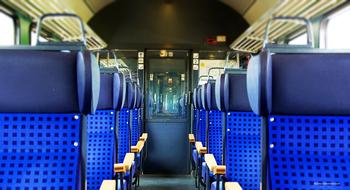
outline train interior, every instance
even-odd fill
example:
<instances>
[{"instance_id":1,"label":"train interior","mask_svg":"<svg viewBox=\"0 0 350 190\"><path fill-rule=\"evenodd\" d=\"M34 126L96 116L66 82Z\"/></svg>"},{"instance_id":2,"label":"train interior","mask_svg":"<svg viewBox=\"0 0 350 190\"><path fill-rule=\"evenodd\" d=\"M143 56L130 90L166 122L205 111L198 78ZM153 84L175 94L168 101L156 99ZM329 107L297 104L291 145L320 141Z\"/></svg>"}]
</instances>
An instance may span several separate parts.
<instances>
[{"instance_id":1,"label":"train interior","mask_svg":"<svg viewBox=\"0 0 350 190\"><path fill-rule=\"evenodd\" d=\"M350 190L350 4L347 0L106 0L0 0L0 190L225 190Z\"/></svg>"}]
</instances>

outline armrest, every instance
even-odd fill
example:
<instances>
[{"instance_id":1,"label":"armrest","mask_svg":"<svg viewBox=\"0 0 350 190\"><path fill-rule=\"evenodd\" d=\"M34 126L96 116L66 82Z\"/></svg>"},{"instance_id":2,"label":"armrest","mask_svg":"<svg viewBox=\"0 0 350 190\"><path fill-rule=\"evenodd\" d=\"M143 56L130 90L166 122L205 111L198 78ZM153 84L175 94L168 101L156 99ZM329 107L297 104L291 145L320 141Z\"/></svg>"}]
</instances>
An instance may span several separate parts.
<instances>
[{"instance_id":1,"label":"armrest","mask_svg":"<svg viewBox=\"0 0 350 190\"><path fill-rule=\"evenodd\" d=\"M190 143L195 143L195 138L193 134L189 134L188 137Z\"/></svg>"},{"instance_id":2,"label":"armrest","mask_svg":"<svg viewBox=\"0 0 350 190\"><path fill-rule=\"evenodd\" d=\"M204 159L208 167L211 172L215 172L214 171L217 166L217 163L214 156L212 155L214 154L205 154Z\"/></svg>"},{"instance_id":3,"label":"armrest","mask_svg":"<svg viewBox=\"0 0 350 190\"><path fill-rule=\"evenodd\" d=\"M135 156L134 153L127 153L124 158L123 163L127 171L129 171L132 166Z\"/></svg>"},{"instance_id":4,"label":"armrest","mask_svg":"<svg viewBox=\"0 0 350 190\"><path fill-rule=\"evenodd\" d=\"M235 182L226 182L225 185L225 190L243 190L239 183Z\"/></svg>"},{"instance_id":5,"label":"armrest","mask_svg":"<svg viewBox=\"0 0 350 190\"><path fill-rule=\"evenodd\" d=\"M222 165L217 165L217 163L213 154L205 154L204 159L207 165L207 166L211 172L215 175L225 175L226 173L226 166Z\"/></svg>"},{"instance_id":6,"label":"armrest","mask_svg":"<svg viewBox=\"0 0 350 190\"><path fill-rule=\"evenodd\" d=\"M144 146L144 144L145 142L140 140L136 145L137 146L131 146L131 152L134 153L140 153L142 150Z\"/></svg>"},{"instance_id":7,"label":"armrest","mask_svg":"<svg viewBox=\"0 0 350 190\"><path fill-rule=\"evenodd\" d=\"M135 157L134 153L127 153L124 158L123 163L114 164L114 172L117 173L125 173L131 169L133 161L134 161L134 155Z\"/></svg>"},{"instance_id":8,"label":"armrest","mask_svg":"<svg viewBox=\"0 0 350 190\"><path fill-rule=\"evenodd\" d=\"M100 187L100 190L115 190L116 186L116 181L114 180L103 180L103 181Z\"/></svg>"},{"instance_id":9,"label":"armrest","mask_svg":"<svg viewBox=\"0 0 350 190\"><path fill-rule=\"evenodd\" d=\"M207 148L205 147L203 147L202 143L197 141L195 144L196 149L199 154L206 154L207 152Z\"/></svg>"},{"instance_id":10,"label":"armrest","mask_svg":"<svg viewBox=\"0 0 350 190\"><path fill-rule=\"evenodd\" d=\"M224 165L218 165L214 170L214 172L213 170L214 175L225 175L226 173L226 166Z\"/></svg>"},{"instance_id":11,"label":"armrest","mask_svg":"<svg viewBox=\"0 0 350 190\"><path fill-rule=\"evenodd\" d=\"M140 136L140 140L146 142L148 137L148 133L143 133L141 137Z\"/></svg>"}]
</instances>

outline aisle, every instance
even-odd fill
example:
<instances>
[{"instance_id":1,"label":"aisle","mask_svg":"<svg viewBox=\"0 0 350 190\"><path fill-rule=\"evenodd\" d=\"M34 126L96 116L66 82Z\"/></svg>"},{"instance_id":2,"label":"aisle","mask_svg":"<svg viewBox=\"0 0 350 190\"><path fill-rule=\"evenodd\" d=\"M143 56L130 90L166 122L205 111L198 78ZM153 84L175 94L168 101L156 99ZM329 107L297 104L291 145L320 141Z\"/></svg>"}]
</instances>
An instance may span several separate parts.
<instances>
[{"instance_id":1,"label":"aisle","mask_svg":"<svg viewBox=\"0 0 350 190\"><path fill-rule=\"evenodd\" d=\"M189 176L190 175L182 176L183 175L175 176L169 176L149 175L145 175L141 177L140 186L139 190L195 190L194 180L193 177Z\"/></svg>"}]
</instances>

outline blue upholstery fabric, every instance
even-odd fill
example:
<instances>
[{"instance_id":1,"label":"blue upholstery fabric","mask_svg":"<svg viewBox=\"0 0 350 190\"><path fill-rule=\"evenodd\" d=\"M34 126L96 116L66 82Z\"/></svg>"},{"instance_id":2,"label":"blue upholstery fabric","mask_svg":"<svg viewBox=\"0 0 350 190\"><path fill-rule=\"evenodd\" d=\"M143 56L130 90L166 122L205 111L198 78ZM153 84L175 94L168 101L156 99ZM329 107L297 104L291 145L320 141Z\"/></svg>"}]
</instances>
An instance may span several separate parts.
<instances>
[{"instance_id":1,"label":"blue upholstery fabric","mask_svg":"<svg viewBox=\"0 0 350 190\"><path fill-rule=\"evenodd\" d=\"M197 134L198 132L198 114L199 110L195 109L193 111L193 122L192 131L194 135L196 140L197 140L198 136Z\"/></svg>"},{"instance_id":2,"label":"blue upholstery fabric","mask_svg":"<svg viewBox=\"0 0 350 190\"><path fill-rule=\"evenodd\" d=\"M255 190L260 189L261 165L261 121L260 117L256 115L252 112L227 112L226 137L226 175L229 181L239 182L244 190Z\"/></svg>"},{"instance_id":3,"label":"blue upholstery fabric","mask_svg":"<svg viewBox=\"0 0 350 190\"><path fill-rule=\"evenodd\" d=\"M222 164L223 144L223 130L222 121L223 115L222 117L222 112L216 110L214 111L210 111L209 114L209 122L208 141L208 147L209 153L213 154L217 162L217 164L221 165Z\"/></svg>"},{"instance_id":4,"label":"blue upholstery fabric","mask_svg":"<svg viewBox=\"0 0 350 190\"><path fill-rule=\"evenodd\" d=\"M139 109L133 109L132 112L132 134L131 132L132 136L132 146L135 146L139 140L140 135L140 131L139 114Z\"/></svg>"},{"instance_id":5,"label":"blue upholstery fabric","mask_svg":"<svg viewBox=\"0 0 350 190\"><path fill-rule=\"evenodd\" d=\"M126 154L126 153L130 152L130 137L129 118L130 117L129 110L125 108L119 112L118 129L118 163L122 163Z\"/></svg>"},{"instance_id":6,"label":"blue upholstery fabric","mask_svg":"<svg viewBox=\"0 0 350 190\"><path fill-rule=\"evenodd\" d=\"M115 143L115 110L97 110L95 114L88 116L87 141L87 190L98 190L104 179L112 179L113 175L113 165L115 162L115 154L116 150Z\"/></svg>"},{"instance_id":7,"label":"blue upholstery fabric","mask_svg":"<svg viewBox=\"0 0 350 190\"><path fill-rule=\"evenodd\" d=\"M82 111L85 113L92 113L96 109L97 101L95 102L96 96L98 99L99 91L99 73L91 73L93 69L97 64L94 60L92 55L86 52L72 52L68 53L57 51L43 51L21 50L1 50L0 53L0 105L1 103L0 112L11 113L21 112L24 113L78 113ZM88 85L91 91L85 93ZM84 71L90 69L90 73ZM98 84L93 85L97 80Z\"/></svg>"},{"instance_id":8,"label":"blue upholstery fabric","mask_svg":"<svg viewBox=\"0 0 350 190\"><path fill-rule=\"evenodd\" d=\"M268 120L269 132L269 140L270 150L269 148L270 163L271 189L314 189L337 190L350 189L350 117L326 116L277 116L271 115Z\"/></svg>"},{"instance_id":9,"label":"blue upholstery fabric","mask_svg":"<svg viewBox=\"0 0 350 190\"><path fill-rule=\"evenodd\" d=\"M206 146L206 111L204 110L200 110L199 113L199 139L196 141L200 140L198 141L202 142L203 146Z\"/></svg>"},{"instance_id":10,"label":"blue upholstery fabric","mask_svg":"<svg viewBox=\"0 0 350 190\"><path fill-rule=\"evenodd\" d=\"M0 189L7 190L11 190L26 189L31 190L42 189L59 190L63 189L68 190L73 190L78 189L81 180L79 176L80 150L81 140L80 142L81 128L81 116L73 114L8 114L4 113L0 115L0 177Z\"/></svg>"}]
</instances>

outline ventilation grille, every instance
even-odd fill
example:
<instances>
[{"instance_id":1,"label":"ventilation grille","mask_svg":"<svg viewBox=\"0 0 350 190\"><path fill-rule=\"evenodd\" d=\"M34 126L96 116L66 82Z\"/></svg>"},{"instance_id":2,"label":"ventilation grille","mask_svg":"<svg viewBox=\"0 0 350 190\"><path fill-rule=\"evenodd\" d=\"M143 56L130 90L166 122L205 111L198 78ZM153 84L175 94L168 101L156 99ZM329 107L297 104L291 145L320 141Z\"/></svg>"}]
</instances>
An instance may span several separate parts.
<instances>
[{"instance_id":1,"label":"ventilation grille","mask_svg":"<svg viewBox=\"0 0 350 190\"><path fill-rule=\"evenodd\" d=\"M265 28L269 19L273 16L297 16L306 18L311 19L316 17L340 5L346 1L344 0L279 0L277 4L274 6L257 21L252 25L236 40L231 44L231 48L235 50L246 52L257 53L262 47L264 38ZM271 43L275 43L279 39L288 35L294 32L302 27L299 22L277 22L272 23L270 30L270 35L269 39Z\"/></svg>"}]
</instances>

